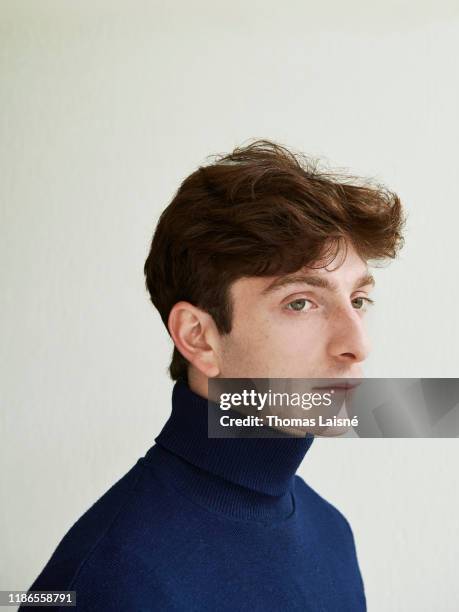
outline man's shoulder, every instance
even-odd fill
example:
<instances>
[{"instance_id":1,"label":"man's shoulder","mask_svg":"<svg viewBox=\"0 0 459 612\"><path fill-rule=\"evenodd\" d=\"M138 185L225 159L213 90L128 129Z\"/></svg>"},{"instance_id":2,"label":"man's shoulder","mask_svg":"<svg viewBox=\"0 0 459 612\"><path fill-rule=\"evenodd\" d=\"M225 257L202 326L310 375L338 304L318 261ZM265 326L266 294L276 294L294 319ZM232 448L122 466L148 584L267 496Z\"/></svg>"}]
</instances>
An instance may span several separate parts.
<instances>
[{"instance_id":1,"label":"man's shoulder","mask_svg":"<svg viewBox=\"0 0 459 612\"><path fill-rule=\"evenodd\" d=\"M145 467L142 458L112 485L107 491L80 516L63 537L41 572L28 590L70 590L86 567L94 564L97 569L97 560L102 561L100 567L112 562L120 566L120 560L126 559L125 552L137 542L141 545L146 530L151 531L157 523L153 518L160 508L158 489L158 484ZM146 514L150 514L151 522L146 521Z\"/></svg>"},{"instance_id":2,"label":"man's shoulder","mask_svg":"<svg viewBox=\"0 0 459 612\"><path fill-rule=\"evenodd\" d=\"M332 575L339 576L345 586L357 590L352 597L357 597L359 603L355 609L366 609L365 604L364 587L358 561L354 535L349 521L339 509L316 491L297 474L295 480L295 495L298 515L301 516L300 528L308 534L308 538L313 538L318 545L315 549L322 557L323 561Z\"/></svg>"},{"instance_id":3,"label":"man's shoulder","mask_svg":"<svg viewBox=\"0 0 459 612\"><path fill-rule=\"evenodd\" d=\"M321 524L327 529L333 528L338 530L345 536L353 538L353 534L352 529L348 520L340 510L316 491L316 490L303 480L301 476L295 474L295 488L297 503L301 506L304 515L313 518L317 526Z\"/></svg>"}]
</instances>

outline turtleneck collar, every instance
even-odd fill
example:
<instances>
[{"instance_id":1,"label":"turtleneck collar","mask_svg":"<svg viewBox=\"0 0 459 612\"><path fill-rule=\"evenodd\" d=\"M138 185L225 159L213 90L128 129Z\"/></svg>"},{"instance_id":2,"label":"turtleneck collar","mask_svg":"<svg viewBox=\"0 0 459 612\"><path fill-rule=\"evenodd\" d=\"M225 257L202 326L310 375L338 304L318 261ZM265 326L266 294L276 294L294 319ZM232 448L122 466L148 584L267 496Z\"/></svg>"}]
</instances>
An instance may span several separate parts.
<instances>
[{"instance_id":1,"label":"turtleneck collar","mask_svg":"<svg viewBox=\"0 0 459 612\"><path fill-rule=\"evenodd\" d=\"M262 516L284 514L290 506L295 473L315 438L311 435L303 438L290 437L276 438L208 438L208 399L192 391L185 380L181 379L175 383L172 394L172 411L168 420L155 440L157 446L153 448L153 454L164 456L164 450L185 461L189 467L188 471L183 461L169 457L181 473L181 485L187 484L203 494L204 490L210 495L218 493L219 503L237 505L242 502L254 512L259 507Z\"/></svg>"}]
</instances>

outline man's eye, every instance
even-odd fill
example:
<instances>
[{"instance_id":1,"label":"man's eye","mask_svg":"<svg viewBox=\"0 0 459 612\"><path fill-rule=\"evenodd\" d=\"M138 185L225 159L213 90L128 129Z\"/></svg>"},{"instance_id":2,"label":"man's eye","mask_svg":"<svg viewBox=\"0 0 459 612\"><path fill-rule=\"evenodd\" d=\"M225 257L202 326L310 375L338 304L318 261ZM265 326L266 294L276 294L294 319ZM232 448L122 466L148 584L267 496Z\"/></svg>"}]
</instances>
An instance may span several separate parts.
<instances>
[{"instance_id":1,"label":"man's eye","mask_svg":"<svg viewBox=\"0 0 459 612\"><path fill-rule=\"evenodd\" d=\"M304 299L298 299L291 302L287 304L287 308L296 311L305 311L310 309L312 305L312 301L302 298ZM302 307L306 304L310 305L306 309Z\"/></svg>"},{"instance_id":2,"label":"man's eye","mask_svg":"<svg viewBox=\"0 0 459 612\"><path fill-rule=\"evenodd\" d=\"M357 310L363 310L363 311L367 310L368 306L373 305L374 301L369 298L363 297L357 297L352 300L352 303Z\"/></svg>"}]
</instances>

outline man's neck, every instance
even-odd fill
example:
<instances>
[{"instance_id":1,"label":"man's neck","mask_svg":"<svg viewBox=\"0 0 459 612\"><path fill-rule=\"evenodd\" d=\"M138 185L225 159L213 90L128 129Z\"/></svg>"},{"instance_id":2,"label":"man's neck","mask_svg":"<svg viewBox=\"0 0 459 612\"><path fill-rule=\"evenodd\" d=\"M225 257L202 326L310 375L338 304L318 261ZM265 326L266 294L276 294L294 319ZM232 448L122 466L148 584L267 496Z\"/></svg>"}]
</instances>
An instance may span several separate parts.
<instances>
[{"instance_id":1,"label":"man's neck","mask_svg":"<svg viewBox=\"0 0 459 612\"><path fill-rule=\"evenodd\" d=\"M189 366L187 375L188 381L188 385L191 390L198 395L204 398L208 398L208 377L203 374L195 368Z\"/></svg>"}]
</instances>

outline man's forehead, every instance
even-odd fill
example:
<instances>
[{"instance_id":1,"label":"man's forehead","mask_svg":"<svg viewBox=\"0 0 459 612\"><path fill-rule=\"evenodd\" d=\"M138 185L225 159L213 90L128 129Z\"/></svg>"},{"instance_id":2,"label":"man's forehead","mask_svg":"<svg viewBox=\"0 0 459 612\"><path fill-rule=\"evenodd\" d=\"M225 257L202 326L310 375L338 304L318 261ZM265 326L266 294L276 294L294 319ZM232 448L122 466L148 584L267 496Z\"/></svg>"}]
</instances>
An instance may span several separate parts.
<instances>
[{"instance_id":1,"label":"man's forehead","mask_svg":"<svg viewBox=\"0 0 459 612\"><path fill-rule=\"evenodd\" d=\"M362 258L351 243L347 243L345 248L341 247L340 252L343 257L338 258L337 266L334 259L329 265L319 266L310 263L293 273L277 275L264 280L261 290L261 295L268 295L285 287L297 283L303 283L317 288L338 291L340 286L354 289L368 285L374 285L375 281L368 268L367 262Z\"/></svg>"},{"instance_id":2,"label":"man's forehead","mask_svg":"<svg viewBox=\"0 0 459 612\"><path fill-rule=\"evenodd\" d=\"M357 288L369 285L373 286L375 282L374 278L365 264L361 264L352 268L343 269L339 274L339 268L335 270L304 268L297 272L280 276L265 278L263 283L260 283L261 293L267 295L275 292L289 285L302 283L321 289L327 289L333 291L337 291L341 285L345 286L350 285L354 291Z\"/></svg>"},{"instance_id":3,"label":"man's forehead","mask_svg":"<svg viewBox=\"0 0 459 612\"><path fill-rule=\"evenodd\" d=\"M305 267L294 273L267 277L249 276L238 279L231 287L231 293L240 295L249 294L267 296L274 295L290 285L299 284L337 292L341 286L353 290L366 286L374 286L375 280L365 263L361 261L361 264L353 266L339 272L339 269L331 270Z\"/></svg>"}]
</instances>

